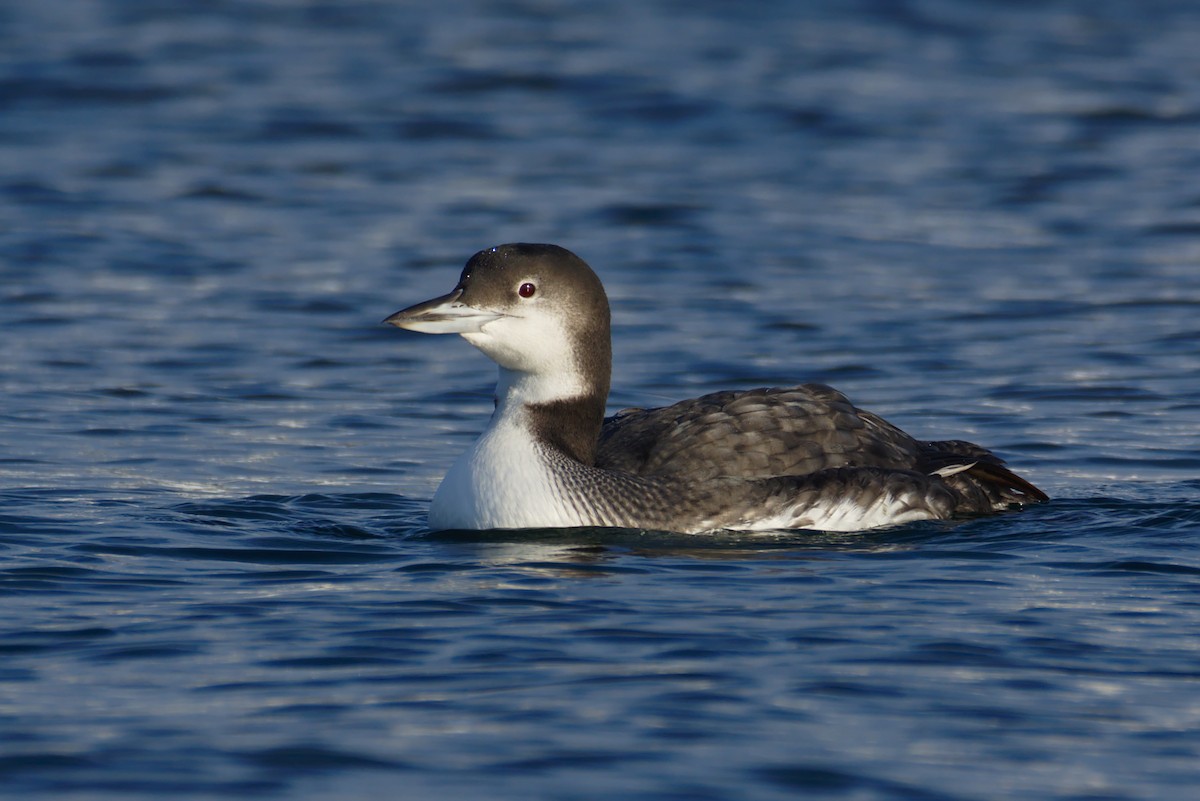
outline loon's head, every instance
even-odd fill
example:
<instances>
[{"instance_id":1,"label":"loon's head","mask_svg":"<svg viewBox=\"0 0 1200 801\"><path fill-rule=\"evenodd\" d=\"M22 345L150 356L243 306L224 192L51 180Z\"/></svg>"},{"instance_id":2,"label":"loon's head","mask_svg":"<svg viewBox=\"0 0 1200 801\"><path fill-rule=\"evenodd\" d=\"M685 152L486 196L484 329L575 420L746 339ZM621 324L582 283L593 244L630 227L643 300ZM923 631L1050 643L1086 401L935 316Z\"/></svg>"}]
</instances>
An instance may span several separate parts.
<instances>
[{"instance_id":1,"label":"loon's head","mask_svg":"<svg viewBox=\"0 0 1200 801\"><path fill-rule=\"evenodd\" d=\"M553 244L506 244L476 253L465 265L457 285L450 293L396 312L383 322L405 329L427 333L457 333L500 365L503 386L519 388L525 402L541 403L585 396L607 397L611 367L610 310L603 286L591 268L574 253Z\"/></svg>"}]
</instances>

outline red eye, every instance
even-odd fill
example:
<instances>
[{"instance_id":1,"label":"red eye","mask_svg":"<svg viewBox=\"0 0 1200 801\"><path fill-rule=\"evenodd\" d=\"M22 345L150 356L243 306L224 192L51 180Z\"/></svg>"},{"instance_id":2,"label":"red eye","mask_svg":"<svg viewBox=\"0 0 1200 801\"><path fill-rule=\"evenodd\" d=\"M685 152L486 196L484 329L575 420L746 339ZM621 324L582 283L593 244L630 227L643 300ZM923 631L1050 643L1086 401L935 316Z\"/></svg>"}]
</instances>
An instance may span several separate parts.
<instances>
[{"instance_id":1,"label":"red eye","mask_svg":"<svg viewBox=\"0 0 1200 801\"><path fill-rule=\"evenodd\" d=\"M536 287L533 283L527 282L520 285L518 289L518 294L523 298L531 298L536 292Z\"/></svg>"}]
</instances>

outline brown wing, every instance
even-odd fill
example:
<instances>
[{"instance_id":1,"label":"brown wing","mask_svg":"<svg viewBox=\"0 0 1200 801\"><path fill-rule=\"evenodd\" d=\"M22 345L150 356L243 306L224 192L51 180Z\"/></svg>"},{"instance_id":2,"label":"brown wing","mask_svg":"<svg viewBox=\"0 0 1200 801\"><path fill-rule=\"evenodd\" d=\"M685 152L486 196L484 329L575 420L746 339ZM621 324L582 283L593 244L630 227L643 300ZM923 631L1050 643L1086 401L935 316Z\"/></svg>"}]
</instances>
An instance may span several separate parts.
<instances>
[{"instance_id":1,"label":"brown wing","mask_svg":"<svg viewBox=\"0 0 1200 801\"><path fill-rule=\"evenodd\" d=\"M625 410L604 422L595 461L598 467L641 475L682 475L695 482L721 477L759 478L812 474L825 469L849 466L918 470L920 445L908 435L875 415L856 409L841 393L819 383L792 387L720 392L661 408Z\"/></svg>"}]
</instances>

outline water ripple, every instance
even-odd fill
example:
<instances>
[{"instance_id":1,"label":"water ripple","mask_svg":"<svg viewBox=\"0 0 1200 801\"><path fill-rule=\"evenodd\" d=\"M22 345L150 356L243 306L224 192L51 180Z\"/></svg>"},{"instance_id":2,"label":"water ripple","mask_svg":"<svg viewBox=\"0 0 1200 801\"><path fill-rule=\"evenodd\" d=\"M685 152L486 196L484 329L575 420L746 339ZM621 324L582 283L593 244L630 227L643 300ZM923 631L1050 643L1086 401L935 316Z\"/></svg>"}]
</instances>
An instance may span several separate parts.
<instances>
[{"instance_id":1,"label":"water ripple","mask_svg":"<svg viewBox=\"0 0 1200 801\"><path fill-rule=\"evenodd\" d=\"M601 798L1126 799L1190 797L1200 780L1196 688L1200 508L1198 174L1197 19L1193 4L905 4L525 3L133 3L63 0L0 9L0 322L3 326L0 474L0 786L15 798L379 798ZM828 381L921 438L965 437L994 447L1055 499L1019 513L849 535L797 532L700 537L632 530L429 533L425 515L437 481L490 415L494 366L455 338L404 336L378 323L395 308L446 292L471 251L512 240L562 241L599 269L614 306L614 406L664 403L722 387Z\"/></svg>"}]
</instances>

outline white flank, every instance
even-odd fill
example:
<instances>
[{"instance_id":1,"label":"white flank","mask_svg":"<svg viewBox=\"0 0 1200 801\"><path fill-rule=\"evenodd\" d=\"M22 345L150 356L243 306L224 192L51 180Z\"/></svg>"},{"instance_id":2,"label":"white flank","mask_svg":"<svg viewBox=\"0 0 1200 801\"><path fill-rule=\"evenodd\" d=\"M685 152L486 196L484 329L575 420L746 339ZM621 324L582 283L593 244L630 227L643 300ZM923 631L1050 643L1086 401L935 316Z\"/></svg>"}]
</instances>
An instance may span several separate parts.
<instances>
[{"instance_id":1,"label":"white flank","mask_svg":"<svg viewBox=\"0 0 1200 801\"><path fill-rule=\"evenodd\" d=\"M737 530L758 531L792 529L809 529L834 532L852 532L907 523L921 520L932 519L932 515L919 509L914 509L899 499L888 496L867 507L849 499L834 499L817 503L805 508L790 508L765 518L761 518L736 527Z\"/></svg>"}]
</instances>

